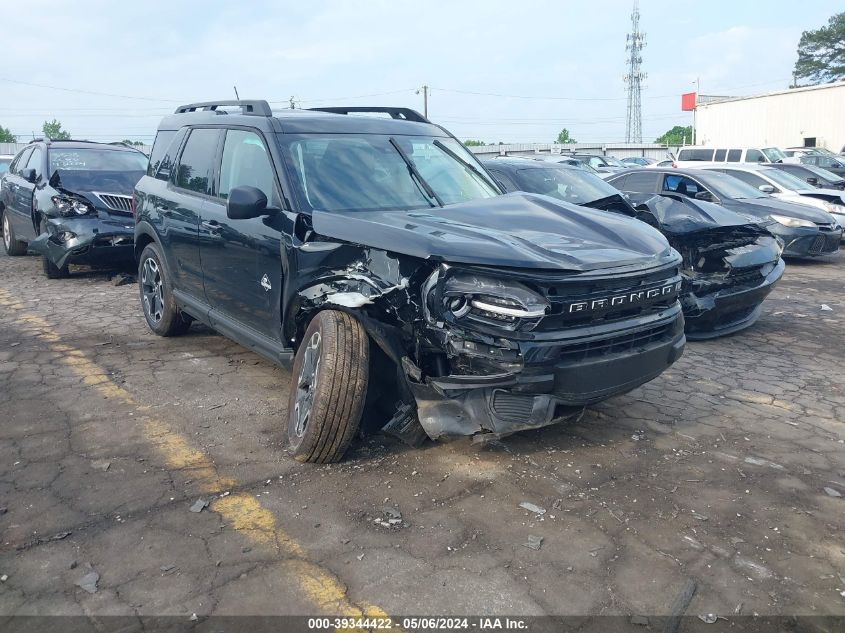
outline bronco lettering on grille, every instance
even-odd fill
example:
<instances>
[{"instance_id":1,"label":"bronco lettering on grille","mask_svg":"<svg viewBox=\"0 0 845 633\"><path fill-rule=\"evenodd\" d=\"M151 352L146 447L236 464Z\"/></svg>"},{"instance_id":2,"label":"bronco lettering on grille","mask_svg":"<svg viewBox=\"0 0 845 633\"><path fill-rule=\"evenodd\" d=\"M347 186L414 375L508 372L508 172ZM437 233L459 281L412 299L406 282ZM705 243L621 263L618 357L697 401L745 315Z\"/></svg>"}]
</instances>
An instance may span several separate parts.
<instances>
[{"instance_id":1,"label":"bronco lettering on grille","mask_svg":"<svg viewBox=\"0 0 845 633\"><path fill-rule=\"evenodd\" d=\"M621 295L590 300L590 301L576 302L569 304L568 313L583 312L637 304L646 301L671 295L680 291L681 286L681 282L665 285L665 286L632 292Z\"/></svg>"}]
</instances>

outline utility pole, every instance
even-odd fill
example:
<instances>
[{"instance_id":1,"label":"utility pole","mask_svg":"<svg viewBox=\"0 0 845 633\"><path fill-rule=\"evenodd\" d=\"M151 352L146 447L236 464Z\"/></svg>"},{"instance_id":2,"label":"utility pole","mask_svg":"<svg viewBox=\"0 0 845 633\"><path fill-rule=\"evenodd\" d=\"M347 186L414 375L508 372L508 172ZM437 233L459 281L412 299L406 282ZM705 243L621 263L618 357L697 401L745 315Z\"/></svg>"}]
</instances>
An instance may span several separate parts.
<instances>
[{"instance_id":1,"label":"utility pole","mask_svg":"<svg viewBox=\"0 0 845 633\"><path fill-rule=\"evenodd\" d=\"M238 91L236 86L233 86L234 91L236 98L236 100L240 101Z\"/></svg>"},{"instance_id":2,"label":"utility pole","mask_svg":"<svg viewBox=\"0 0 845 633\"><path fill-rule=\"evenodd\" d=\"M428 119L428 94L429 88L426 84L416 91L416 94L420 94L421 91L423 95L424 107L424 116Z\"/></svg>"},{"instance_id":3,"label":"utility pole","mask_svg":"<svg viewBox=\"0 0 845 633\"><path fill-rule=\"evenodd\" d=\"M697 77L696 82L696 89L694 106L693 113L692 140L691 138L692 145L696 145L697 139L697 106L699 101L700 95L700 77Z\"/></svg>"},{"instance_id":4,"label":"utility pole","mask_svg":"<svg viewBox=\"0 0 845 633\"><path fill-rule=\"evenodd\" d=\"M289 102L290 106L290 109L295 109L295 97L292 95L290 98Z\"/></svg>"},{"instance_id":5,"label":"utility pole","mask_svg":"<svg viewBox=\"0 0 845 633\"><path fill-rule=\"evenodd\" d=\"M632 25L632 30L626 37L626 49L630 54L627 62L628 70L623 80L628 84L627 92L626 143L642 143L642 135L641 89L643 80L648 76L641 71L642 58L641 51L645 44L645 34L639 32L639 22L640 16L638 4L638 0L635 0L633 11L631 15Z\"/></svg>"}]
</instances>

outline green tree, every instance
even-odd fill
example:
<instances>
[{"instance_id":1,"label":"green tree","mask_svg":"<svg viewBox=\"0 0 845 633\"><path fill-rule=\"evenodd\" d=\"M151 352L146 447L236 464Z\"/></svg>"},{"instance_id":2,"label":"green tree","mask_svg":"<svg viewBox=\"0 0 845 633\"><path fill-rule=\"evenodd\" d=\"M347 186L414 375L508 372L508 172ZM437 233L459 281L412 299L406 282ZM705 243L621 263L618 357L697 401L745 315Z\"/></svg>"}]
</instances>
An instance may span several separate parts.
<instances>
[{"instance_id":1,"label":"green tree","mask_svg":"<svg viewBox=\"0 0 845 633\"><path fill-rule=\"evenodd\" d=\"M0 142L7 143L16 143L17 141L16 137L12 134L10 128L5 128L0 124Z\"/></svg>"},{"instance_id":2,"label":"green tree","mask_svg":"<svg viewBox=\"0 0 845 633\"><path fill-rule=\"evenodd\" d=\"M828 25L815 30L803 31L798 46L798 58L795 64L794 73L796 77L807 80L812 84L817 84L831 82L841 79L845 79L845 11L829 18Z\"/></svg>"},{"instance_id":3,"label":"green tree","mask_svg":"<svg viewBox=\"0 0 845 633\"><path fill-rule=\"evenodd\" d=\"M129 139L125 139L121 141L124 144L132 146L142 146L146 144L142 141L133 141Z\"/></svg>"},{"instance_id":4,"label":"green tree","mask_svg":"<svg viewBox=\"0 0 845 633\"><path fill-rule=\"evenodd\" d=\"M464 140L464 145L468 147L485 146L487 145L487 143L479 140L474 140L470 139L465 141Z\"/></svg>"},{"instance_id":5,"label":"green tree","mask_svg":"<svg viewBox=\"0 0 845 633\"><path fill-rule=\"evenodd\" d=\"M574 144L578 142L570 137L570 133L567 128L563 128L559 134L557 138L556 143L561 144Z\"/></svg>"},{"instance_id":6,"label":"green tree","mask_svg":"<svg viewBox=\"0 0 845 633\"><path fill-rule=\"evenodd\" d=\"M67 140L71 138L71 134L67 131L62 129L61 123L58 120L54 119L50 122L45 121L42 127L42 131L45 137L55 140Z\"/></svg>"},{"instance_id":7,"label":"green tree","mask_svg":"<svg viewBox=\"0 0 845 633\"><path fill-rule=\"evenodd\" d=\"M679 126L677 125L656 139L654 143L669 145L679 145L692 142L692 126Z\"/></svg>"}]
</instances>

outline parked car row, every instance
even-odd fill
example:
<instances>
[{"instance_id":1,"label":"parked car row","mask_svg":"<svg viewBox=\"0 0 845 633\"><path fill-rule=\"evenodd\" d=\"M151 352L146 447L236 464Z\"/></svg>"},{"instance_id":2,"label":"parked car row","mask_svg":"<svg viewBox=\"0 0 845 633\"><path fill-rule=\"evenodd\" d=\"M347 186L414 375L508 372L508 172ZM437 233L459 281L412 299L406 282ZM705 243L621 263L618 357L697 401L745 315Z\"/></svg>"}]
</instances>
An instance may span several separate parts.
<instances>
[{"instance_id":1,"label":"parked car row","mask_svg":"<svg viewBox=\"0 0 845 633\"><path fill-rule=\"evenodd\" d=\"M7 254L40 253L48 277L64 277L74 262L109 263L125 257L136 258L140 307L150 331L165 337L183 334L197 320L277 363L292 366L286 424L291 451L298 460L321 463L340 460L364 420L415 445L424 439L467 434L493 438L575 417L587 406L632 389L659 376L681 356L687 339L722 335L750 326L759 316L762 302L784 272L781 254L810 256L837 250L842 231L829 212L782 200L718 171L628 166L618 161L575 155L543 160L495 160L483 166L451 133L406 108L330 108L273 112L266 101L222 101L183 105L160 122L149 159L122 145L40 140L30 144L12 160L0 197Z\"/></svg>"}]
</instances>

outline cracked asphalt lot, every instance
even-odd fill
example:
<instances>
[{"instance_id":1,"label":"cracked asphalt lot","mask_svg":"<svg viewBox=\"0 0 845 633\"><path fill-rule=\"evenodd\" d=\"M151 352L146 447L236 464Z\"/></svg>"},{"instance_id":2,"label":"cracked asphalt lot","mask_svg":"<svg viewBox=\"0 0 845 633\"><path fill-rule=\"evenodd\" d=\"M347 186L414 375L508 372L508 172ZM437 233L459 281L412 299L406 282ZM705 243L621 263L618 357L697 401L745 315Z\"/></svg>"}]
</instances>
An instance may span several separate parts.
<instances>
[{"instance_id":1,"label":"cracked asphalt lot","mask_svg":"<svg viewBox=\"0 0 845 633\"><path fill-rule=\"evenodd\" d=\"M594 408L578 423L529 432L482 446L463 439L413 450L379 434L357 441L341 465L299 465L286 452L283 428L289 373L197 324L182 338L162 339L150 334L140 313L136 285L113 286L104 273L78 272L70 280L48 281L36 257L0 258L0 577L0 615L123 615L350 614L665 615L690 577L699 584L687 614L845 615L845 500L823 489L845 494L845 402L841 369L845 351L845 254L824 262L791 263L754 329L720 340L689 344L682 360L650 384ZM94 594L76 584L93 570L98 576ZM384 506L400 510L403 522L390 526ZM543 538L539 551L525 547L529 535ZM543 515L519 507L524 500L546 509ZM199 512L189 511L200 498L210 504Z\"/></svg>"}]
</instances>

